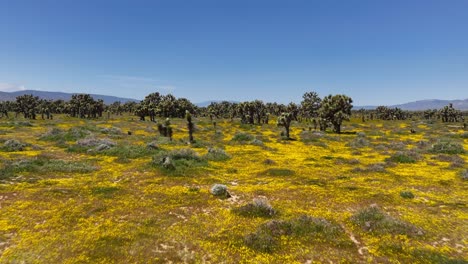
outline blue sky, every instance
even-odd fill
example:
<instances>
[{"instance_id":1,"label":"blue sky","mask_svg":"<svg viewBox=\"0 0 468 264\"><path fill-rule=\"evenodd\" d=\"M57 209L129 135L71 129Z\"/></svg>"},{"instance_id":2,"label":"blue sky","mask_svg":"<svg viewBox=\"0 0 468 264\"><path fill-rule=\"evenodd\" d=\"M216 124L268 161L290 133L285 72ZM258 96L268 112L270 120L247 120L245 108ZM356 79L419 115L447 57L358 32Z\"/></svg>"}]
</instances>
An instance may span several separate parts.
<instances>
[{"instance_id":1,"label":"blue sky","mask_svg":"<svg viewBox=\"0 0 468 264\"><path fill-rule=\"evenodd\" d=\"M0 91L27 89L107 94L140 99L152 92L170 93L198 102L214 99L241 100L259 99L284 103L299 102L304 91L316 91L322 96L330 94L343 93L352 97L357 105L395 104L422 99L468 99L468 0L407 0L401 1L359 0L264 1L256 0L176 1L124 1L16 0L12 1L0 0Z\"/></svg>"}]
</instances>

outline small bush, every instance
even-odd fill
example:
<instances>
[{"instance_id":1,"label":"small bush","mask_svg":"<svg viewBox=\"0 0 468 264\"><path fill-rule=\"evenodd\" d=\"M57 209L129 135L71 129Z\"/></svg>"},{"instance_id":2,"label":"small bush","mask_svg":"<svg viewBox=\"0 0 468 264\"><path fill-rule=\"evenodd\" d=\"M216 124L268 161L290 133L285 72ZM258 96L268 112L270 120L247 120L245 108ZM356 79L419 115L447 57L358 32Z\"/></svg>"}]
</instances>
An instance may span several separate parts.
<instances>
[{"instance_id":1,"label":"small bush","mask_svg":"<svg viewBox=\"0 0 468 264\"><path fill-rule=\"evenodd\" d=\"M275 249L279 247L279 243L278 239L273 236L273 235L262 229L260 229L255 232L249 234L244 237L244 243L249 247L255 250L262 252L268 253L272 253Z\"/></svg>"},{"instance_id":2,"label":"small bush","mask_svg":"<svg viewBox=\"0 0 468 264\"><path fill-rule=\"evenodd\" d=\"M260 175L275 176L291 176L295 174L296 173L292 170L284 168L270 168L260 173Z\"/></svg>"},{"instance_id":3,"label":"small bush","mask_svg":"<svg viewBox=\"0 0 468 264\"><path fill-rule=\"evenodd\" d=\"M97 170L98 168L87 162L73 162L55 159L51 157L43 155L40 155L33 158L24 159L12 162L6 163L0 171L0 180L5 180L16 177L19 173L26 172L37 174L47 174L60 172L67 173L88 173Z\"/></svg>"},{"instance_id":4,"label":"small bush","mask_svg":"<svg viewBox=\"0 0 468 264\"><path fill-rule=\"evenodd\" d=\"M232 141L243 143L249 142L255 139L256 138L252 135L247 133L241 132L237 132L232 139Z\"/></svg>"},{"instance_id":5,"label":"small bush","mask_svg":"<svg viewBox=\"0 0 468 264\"><path fill-rule=\"evenodd\" d=\"M222 184L214 184L210 189L210 193L214 195L215 196L219 197L226 198L230 197L227 186Z\"/></svg>"},{"instance_id":6,"label":"small bush","mask_svg":"<svg viewBox=\"0 0 468 264\"><path fill-rule=\"evenodd\" d=\"M201 157L198 153L193 150L188 148L180 149L169 151L163 151L159 153L155 156L153 158L152 164L161 168L171 171L182 173L184 173L187 169L201 166L206 165L206 160Z\"/></svg>"},{"instance_id":7,"label":"small bush","mask_svg":"<svg viewBox=\"0 0 468 264\"><path fill-rule=\"evenodd\" d=\"M281 220L272 220L259 226L255 232L249 234L244 237L244 243L249 247L260 252L271 253L280 247L281 237L288 236L297 239L314 240L320 243L324 242L342 246L352 246L352 242L347 237L344 231L339 225L332 223L325 219L302 215L297 218L285 221Z\"/></svg>"},{"instance_id":8,"label":"small bush","mask_svg":"<svg viewBox=\"0 0 468 264\"><path fill-rule=\"evenodd\" d=\"M77 141L77 145L83 147L96 147L100 145L106 145L110 147L112 147L116 145L116 143L108 139L100 139L92 137L88 137L84 139L82 139Z\"/></svg>"},{"instance_id":9,"label":"small bush","mask_svg":"<svg viewBox=\"0 0 468 264\"><path fill-rule=\"evenodd\" d=\"M414 163L420 159L421 159L420 155L417 153L413 151L407 151L403 152L399 151L400 152L397 152L390 157L386 159L387 162L406 163Z\"/></svg>"},{"instance_id":10,"label":"small bush","mask_svg":"<svg viewBox=\"0 0 468 264\"><path fill-rule=\"evenodd\" d=\"M2 150L10 152L19 151L23 151L27 145L28 144L26 144L14 139L10 139L10 140L5 141L3 145Z\"/></svg>"},{"instance_id":11,"label":"small bush","mask_svg":"<svg viewBox=\"0 0 468 264\"><path fill-rule=\"evenodd\" d=\"M205 157L207 160L220 161L226 160L231 158L223 149L217 148L208 148L208 152L205 156Z\"/></svg>"},{"instance_id":12,"label":"small bush","mask_svg":"<svg viewBox=\"0 0 468 264\"><path fill-rule=\"evenodd\" d=\"M277 213L270 204L268 200L265 198L255 198L252 202L237 208L233 209L234 213L235 213L242 216L251 217L271 217L275 215Z\"/></svg>"},{"instance_id":13,"label":"small bush","mask_svg":"<svg viewBox=\"0 0 468 264\"><path fill-rule=\"evenodd\" d=\"M468 169L463 171L460 173L460 178L463 180L468 180Z\"/></svg>"},{"instance_id":14,"label":"small bush","mask_svg":"<svg viewBox=\"0 0 468 264\"><path fill-rule=\"evenodd\" d=\"M302 131L300 134L300 138L302 142L306 143L317 142L326 135L323 132L319 131Z\"/></svg>"},{"instance_id":15,"label":"small bush","mask_svg":"<svg viewBox=\"0 0 468 264\"><path fill-rule=\"evenodd\" d=\"M394 218L384 213L381 209L376 206L371 206L361 210L357 212L351 217L351 221L355 224L359 226L364 230L368 232L377 233L404 234L409 235L422 234L422 231L418 229L412 225L401 221Z\"/></svg>"},{"instance_id":16,"label":"small bush","mask_svg":"<svg viewBox=\"0 0 468 264\"><path fill-rule=\"evenodd\" d=\"M153 141L151 142L146 145L148 149L158 150L160 148L157 142L155 141Z\"/></svg>"},{"instance_id":17,"label":"small bush","mask_svg":"<svg viewBox=\"0 0 468 264\"><path fill-rule=\"evenodd\" d=\"M448 141L438 141L436 144L432 145L431 152L433 153L452 154L464 154L465 152L463 146L459 143Z\"/></svg>"},{"instance_id":18,"label":"small bush","mask_svg":"<svg viewBox=\"0 0 468 264\"><path fill-rule=\"evenodd\" d=\"M365 137L365 133L364 136L359 136L354 139L349 143L346 145L353 148L361 148L369 146L370 144L369 140L366 138ZM358 132L361 133L363 132Z\"/></svg>"},{"instance_id":19,"label":"small bush","mask_svg":"<svg viewBox=\"0 0 468 264\"><path fill-rule=\"evenodd\" d=\"M108 128L103 128L99 131L101 131L101 133L106 134L119 135L123 134L121 129L117 127L112 127Z\"/></svg>"},{"instance_id":20,"label":"small bush","mask_svg":"<svg viewBox=\"0 0 468 264\"><path fill-rule=\"evenodd\" d=\"M413 199L415 197L413 193L410 191L401 191L400 194L401 197L407 199Z\"/></svg>"},{"instance_id":21,"label":"small bush","mask_svg":"<svg viewBox=\"0 0 468 264\"><path fill-rule=\"evenodd\" d=\"M91 133L89 129L82 127L74 127L65 132L66 131L60 130L62 129L54 128L45 133L39 138L40 140L51 141L57 141L61 142L72 141L76 141L80 139L82 139L91 135Z\"/></svg>"},{"instance_id":22,"label":"small bush","mask_svg":"<svg viewBox=\"0 0 468 264\"><path fill-rule=\"evenodd\" d=\"M251 145L260 146L264 146L264 142L258 139L255 139L250 142Z\"/></svg>"}]
</instances>

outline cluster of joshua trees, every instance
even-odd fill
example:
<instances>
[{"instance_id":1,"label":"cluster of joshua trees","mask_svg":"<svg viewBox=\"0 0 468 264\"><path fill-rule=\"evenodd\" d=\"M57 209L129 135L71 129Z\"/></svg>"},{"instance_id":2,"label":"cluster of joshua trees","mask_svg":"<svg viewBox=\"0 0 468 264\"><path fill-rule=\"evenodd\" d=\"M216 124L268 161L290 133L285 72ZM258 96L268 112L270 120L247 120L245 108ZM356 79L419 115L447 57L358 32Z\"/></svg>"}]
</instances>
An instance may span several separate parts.
<instances>
[{"instance_id":1,"label":"cluster of joshua trees","mask_svg":"<svg viewBox=\"0 0 468 264\"><path fill-rule=\"evenodd\" d=\"M186 118L190 141L193 141L194 124L192 118L194 116L200 116L209 117L215 126L218 118L232 119L238 118L242 124L269 124L271 117L276 117L276 125L284 127L286 139L290 137L290 127L293 121L304 122L323 131L330 127L337 133L341 133L341 126L343 121L351 119L352 112L352 99L345 95L330 95L320 98L316 92L308 92L304 94L300 104L290 103L286 105L275 103L265 103L259 100L240 102L213 102L206 107L198 107L185 98L177 98L171 94L163 95L157 92L148 95L139 103L131 101L125 103L115 102L109 105L104 104L104 100L95 100L90 94L74 94L69 101L59 100L45 100L33 95L27 95L18 96L15 101L0 102L0 117L8 117L8 112L13 112L17 115L22 114L24 118L35 119L40 115L42 119L52 119L54 114L67 114L72 117L83 118L101 118L105 112L109 118L111 114L118 115L125 113L131 113L139 117L144 122L148 116L150 121L157 122L158 117L165 120L158 124L158 130L162 136L172 137L172 131L169 118ZM403 120L417 115L423 118L430 119L437 118L445 122L464 122L463 113L455 109L451 104L439 110L429 110L418 112L410 112L397 108L392 108L380 106L373 110L362 110L353 111L357 116L361 116L363 122L370 119L395 120Z\"/></svg>"}]
</instances>

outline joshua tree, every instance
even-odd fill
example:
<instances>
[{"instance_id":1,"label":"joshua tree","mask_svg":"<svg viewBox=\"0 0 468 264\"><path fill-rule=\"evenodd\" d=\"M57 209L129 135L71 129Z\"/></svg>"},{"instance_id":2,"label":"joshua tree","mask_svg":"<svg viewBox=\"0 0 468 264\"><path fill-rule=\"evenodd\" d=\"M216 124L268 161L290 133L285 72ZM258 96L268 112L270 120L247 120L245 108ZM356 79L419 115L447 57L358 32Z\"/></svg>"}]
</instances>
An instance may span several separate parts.
<instances>
[{"instance_id":1,"label":"joshua tree","mask_svg":"<svg viewBox=\"0 0 468 264\"><path fill-rule=\"evenodd\" d=\"M278 117L277 124L279 126L283 126L285 129L285 137L288 139L290 139L290 126L292 119L292 114L290 113L283 113Z\"/></svg>"},{"instance_id":2,"label":"joshua tree","mask_svg":"<svg viewBox=\"0 0 468 264\"><path fill-rule=\"evenodd\" d=\"M17 110L16 108L17 113L22 112L24 116L24 118L32 119L36 119L36 114L39 103L39 97L30 94L28 94L16 97L16 102Z\"/></svg>"},{"instance_id":3,"label":"joshua tree","mask_svg":"<svg viewBox=\"0 0 468 264\"><path fill-rule=\"evenodd\" d=\"M333 126L335 133L341 133L341 125L344 120L349 120L350 116L351 116L352 100L351 98L345 95L329 95L323 99L322 104L320 110L320 117L325 121L330 122Z\"/></svg>"},{"instance_id":4,"label":"joshua tree","mask_svg":"<svg viewBox=\"0 0 468 264\"><path fill-rule=\"evenodd\" d=\"M186 111L186 115L187 125L189 136L189 142L192 143L194 142L193 135L194 129L194 125L192 121L192 117L189 111L187 109Z\"/></svg>"},{"instance_id":5,"label":"joshua tree","mask_svg":"<svg viewBox=\"0 0 468 264\"><path fill-rule=\"evenodd\" d=\"M320 107L321 103L321 99L316 92L308 92L303 95L303 101L301 101L301 115L305 118L310 120L310 118L317 117L318 115L318 111Z\"/></svg>"}]
</instances>

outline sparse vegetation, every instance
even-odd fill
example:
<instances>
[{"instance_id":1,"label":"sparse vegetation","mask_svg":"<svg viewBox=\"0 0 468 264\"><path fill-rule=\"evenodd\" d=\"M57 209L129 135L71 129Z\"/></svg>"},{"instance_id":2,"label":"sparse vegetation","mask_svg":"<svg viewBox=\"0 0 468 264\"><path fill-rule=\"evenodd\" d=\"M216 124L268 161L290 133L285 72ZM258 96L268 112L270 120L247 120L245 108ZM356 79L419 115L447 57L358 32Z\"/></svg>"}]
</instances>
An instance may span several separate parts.
<instances>
[{"instance_id":1,"label":"sparse vegetation","mask_svg":"<svg viewBox=\"0 0 468 264\"><path fill-rule=\"evenodd\" d=\"M115 114L109 119L71 117L55 113L53 119L42 118L30 119L0 119L0 211L0 262L75 262L87 258L88 262L133 263L156 259L161 262L186 263L211 262L257 262L261 263L302 261L360 263L363 258L373 263L398 261L408 263L424 262L428 258L436 262L466 259L466 253L455 245L462 245L466 232L463 227L467 172L467 142L459 125L434 119L432 123L409 120L373 120L364 112L341 124L341 134L318 130L322 121L313 106L307 114L316 119L317 130L296 105L274 108L257 102L244 106L244 124L233 103L212 104L213 121L207 116L201 116L197 109L190 110L197 127L191 145L185 110L178 109L171 118L172 137L158 135L158 124L165 125L165 114L155 112L154 121L140 121L127 113ZM277 135L285 129L265 119L273 120L283 112L292 113L290 136L299 140L283 140ZM8 151L4 148L11 139L18 141L10 146L22 146L22 151ZM376 202L380 207L364 205ZM250 110L255 118L251 124Z\"/></svg>"}]
</instances>

